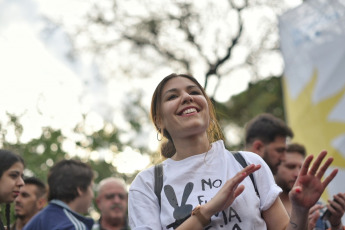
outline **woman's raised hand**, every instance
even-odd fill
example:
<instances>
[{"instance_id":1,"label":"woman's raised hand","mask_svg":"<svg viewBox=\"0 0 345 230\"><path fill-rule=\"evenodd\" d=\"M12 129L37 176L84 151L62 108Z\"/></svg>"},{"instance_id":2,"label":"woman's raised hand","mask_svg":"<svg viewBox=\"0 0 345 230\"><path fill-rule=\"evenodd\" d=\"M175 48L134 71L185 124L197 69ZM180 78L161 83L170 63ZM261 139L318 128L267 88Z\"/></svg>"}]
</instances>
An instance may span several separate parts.
<instances>
[{"instance_id":1,"label":"woman's raised hand","mask_svg":"<svg viewBox=\"0 0 345 230\"><path fill-rule=\"evenodd\" d=\"M325 189L329 183L333 180L339 170L335 169L322 181L322 176L323 178L325 172L333 161L332 157L328 158L320 168L321 163L326 156L328 151L322 151L317 157L313 163L309 169L309 167L313 159L313 155L308 156L303 163L302 168L292 190L290 191L289 196L292 203L296 207L306 209L310 209L319 199Z\"/></svg>"},{"instance_id":2,"label":"woman's raised hand","mask_svg":"<svg viewBox=\"0 0 345 230\"><path fill-rule=\"evenodd\" d=\"M230 206L232 204L236 197L242 193L244 189L244 185L239 185L247 176L261 168L261 165L257 165L251 164L239 172L232 178L227 181L224 185L211 200L204 205L208 215L211 216L218 212L219 212Z\"/></svg>"}]
</instances>

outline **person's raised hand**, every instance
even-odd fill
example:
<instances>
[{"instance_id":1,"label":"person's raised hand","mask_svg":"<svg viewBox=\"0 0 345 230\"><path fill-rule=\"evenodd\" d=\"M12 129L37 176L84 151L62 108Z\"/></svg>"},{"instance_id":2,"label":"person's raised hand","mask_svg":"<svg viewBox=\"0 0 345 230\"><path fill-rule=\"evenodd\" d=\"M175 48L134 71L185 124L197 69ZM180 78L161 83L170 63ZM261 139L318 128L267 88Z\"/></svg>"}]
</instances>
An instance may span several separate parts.
<instances>
[{"instance_id":1,"label":"person's raised hand","mask_svg":"<svg viewBox=\"0 0 345 230\"><path fill-rule=\"evenodd\" d=\"M241 194L245 188L244 189L244 185L239 185L247 176L261 168L261 165L257 165L251 164L239 172L232 178L227 181L224 185L210 201L205 204L209 216L211 216L218 212L219 212L230 206L233 202L237 196Z\"/></svg>"},{"instance_id":2,"label":"person's raised hand","mask_svg":"<svg viewBox=\"0 0 345 230\"><path fill-rule=\"evenodd\" d=\"M333 180L337 173L339 169L334 169L322 182L322 177L324 176L325 172L333 161L333 157L329 157L321 166L322 160L327 156L327 151L322 151L317 157L313 163L309 169L309 167L313 159L313 155L308 156L303 163L302 168L294 185L294 186L290 192L289 195L291 202L299 208L306 209L310 209L319 199L325 189L329 183Z\"/></svg>"}]
</instances>

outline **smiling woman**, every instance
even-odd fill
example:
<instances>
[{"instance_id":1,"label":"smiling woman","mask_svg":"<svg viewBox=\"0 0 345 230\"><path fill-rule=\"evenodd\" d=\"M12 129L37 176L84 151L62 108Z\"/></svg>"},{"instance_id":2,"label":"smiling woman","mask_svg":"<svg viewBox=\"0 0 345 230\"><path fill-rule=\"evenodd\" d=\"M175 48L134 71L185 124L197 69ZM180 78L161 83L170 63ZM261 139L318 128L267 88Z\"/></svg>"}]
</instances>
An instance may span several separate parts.
<instances>
[{"instance_id":1,"label":"smiling woman","mask_svg":"<svg viewBox=\"0 0 345 230\"><path fill-rule=\"evenodd\" d=\"M14 199L18 196L20 187L24 185L23 177L24 163L23 159L20 156L13 153L11 151L0 149L0 204L6 204L6 212L7 226L7 230L10 230L10 203L14 201ZM0 230L4 230L5 228L0 218Z\"/></svg>"},{"instance_id":2,"label":"smiling woman","mask_svg":"<svg viewBox=\"0 0 345 230\"><path fill-rule=\"evenodd\" d=\"M338 170L334 170L322 183L321 178L331 163L333 159L329 159L320 167L322 161L326 156L326 152L322 152L308 171L312 158L307 158L299 175L299 179L291 191L290 197L293 204L293 211L290 219L278 196L281 190L275 183L271 170L261 157L251 152L240 152L244 159L251 164L244 168L224 146L222 136L211 101L199 83L191 76L183 74L171 74L161 81L154 92L151 105L151 118L157 130L167 142L160 151L167 159L161 163L163 174L157 176L155 167L148 168L139 173L131 185L129 192L129 222L132 229L189 229L254 229L305 229L309 209L320 197L328 183L335 177ZM252 173L257 185L258 195L253 187L252 180L247 177ZM157 187L161 182L163 190Z\"/></svg>"}]
</instances>

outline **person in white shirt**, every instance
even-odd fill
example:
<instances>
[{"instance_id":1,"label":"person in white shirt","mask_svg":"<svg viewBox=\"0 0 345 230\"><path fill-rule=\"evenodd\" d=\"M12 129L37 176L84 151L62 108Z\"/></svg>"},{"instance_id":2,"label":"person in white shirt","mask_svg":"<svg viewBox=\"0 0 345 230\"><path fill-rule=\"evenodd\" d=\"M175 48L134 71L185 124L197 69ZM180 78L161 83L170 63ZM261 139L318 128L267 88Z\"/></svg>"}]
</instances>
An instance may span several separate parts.
<instances>
[{"instance_id":1,"label":"person in white shirt","mask_svg":"<svg viewBox=\"0 0 345 230\"><path fill-rule=\"evenodd\" d=\"M129 223L132 230L185 229L268 229L272 230L283 229L305 229L309 210L320 197L325 188L337 174L337 169L333 170L322 182L321 179L333 159L329 158L321 166L321 161L326 157L327 151L322 151L311 166L312 156L308 157L303 166L298 179L290 194L292 204L293 214L289 217L279 197L281 190L275 183L270 169L260 156L250 152L240 152L249 165L244 168L237 162L232 154L225 149L222 139L222 133L216 118L212 103L199 83L191 76L183 74L171 74L161 81L154 92L151 104L151 118L159 134L165 141L162 145L161 154L168 159L162 162L163 168L163 188L160 193L161 203L155 193L155 185L154 166L139 173L131 185L129 191ZM250 173L254 175L259 195L255 193L252 181L247 177Z\"/></svg>"}]
</instances>

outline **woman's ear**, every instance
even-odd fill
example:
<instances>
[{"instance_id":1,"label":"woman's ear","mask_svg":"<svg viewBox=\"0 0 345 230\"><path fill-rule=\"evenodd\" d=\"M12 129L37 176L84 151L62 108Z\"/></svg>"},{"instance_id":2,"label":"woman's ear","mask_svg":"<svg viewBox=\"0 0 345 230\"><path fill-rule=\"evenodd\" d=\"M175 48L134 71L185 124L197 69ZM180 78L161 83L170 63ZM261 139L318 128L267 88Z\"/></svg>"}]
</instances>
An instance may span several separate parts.
<instances>
[{"instance_id":1,"label":"woman's ear","mask_svg":"<svg viewBox=\"0 0 345 230\"><path fill-rule=\"evenodd\" d=\"M156 117L154 121L156 127L160 134L161 132L162 134L162 131L164 128L163 129L161 119Z\"/></svg>"}]
</instances>

